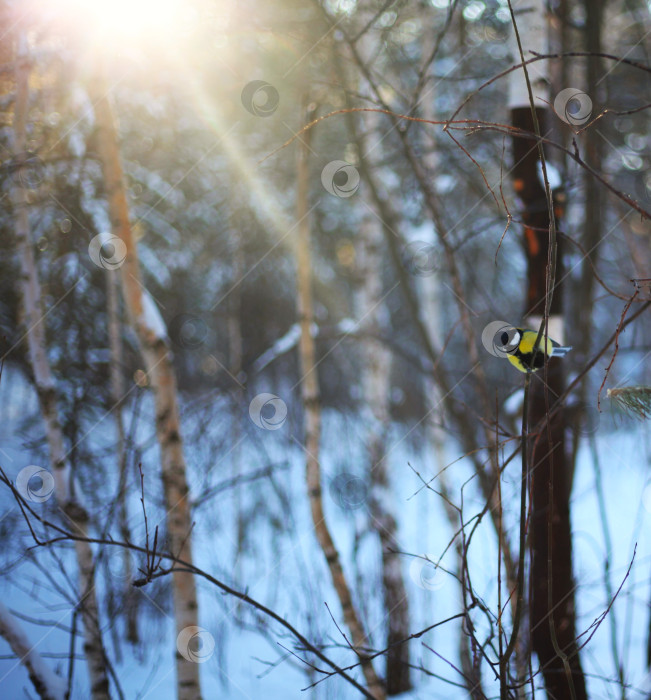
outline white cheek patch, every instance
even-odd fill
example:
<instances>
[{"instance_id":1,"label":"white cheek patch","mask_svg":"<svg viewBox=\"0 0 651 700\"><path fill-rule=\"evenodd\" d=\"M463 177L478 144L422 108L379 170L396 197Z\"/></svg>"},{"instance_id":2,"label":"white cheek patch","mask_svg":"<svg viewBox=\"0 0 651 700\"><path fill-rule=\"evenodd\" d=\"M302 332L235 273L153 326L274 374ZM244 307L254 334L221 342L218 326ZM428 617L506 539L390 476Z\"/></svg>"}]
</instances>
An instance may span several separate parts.
<instances>
[{"instance_id":1,"label":"white cheek patch","mask_svg":"<svg viewBox=\"0 0 651 700\"><path fill-rule=\"evenodd\" d=\"M521 339L521 335L516 329L511 329L511 330L503 332L501 337L502 347L503 350L508 353L513 353L518 347Z\"/></svg>"},{"instance_id":2,"label":"white cheek patch","mask_svg":"<svg viewBox=\"0 0 651 700\"><path fill-rule=\"evenodd\" d=\"M499 357L504 357L515 352L519 346L521 335L515 327L509 325L505 325L498 329L493 338L493 354Z\"/></svg>"}]
</instances>

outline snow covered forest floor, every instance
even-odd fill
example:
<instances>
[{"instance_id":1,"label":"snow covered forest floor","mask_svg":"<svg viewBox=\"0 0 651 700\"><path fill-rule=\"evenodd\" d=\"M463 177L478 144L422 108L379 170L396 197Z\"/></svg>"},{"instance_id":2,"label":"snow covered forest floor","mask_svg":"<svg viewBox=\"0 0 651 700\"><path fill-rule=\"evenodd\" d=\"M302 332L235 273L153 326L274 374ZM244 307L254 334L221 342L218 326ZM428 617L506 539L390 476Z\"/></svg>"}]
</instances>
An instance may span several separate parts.
<instances>
[{"instance_id":1,"label":"snow covered forest floor","mask_svg":"<svg viewBox=\"0 0 651 700\"><path fill-rule=\"evenodd\" d=\"M162 700L309 699L651 700L651 324L651 1L641 0L0 0L0 484L0 700Z\"/></svg>"},{"instance_id":2,"label":"snow covered forest floor","mask_svg":"<svg viewBox=\"0 0 651 700\"><path fill-rule=\"evenodd\" d=\"M203 494L195 512L196 558L205 570L278 612L312 640L322 640L340 664L352 663L351 654L327 610L338 607L321 553L316 546L306 502L302 450L295 442L296 418L291 411L282 428L270 432L256 427L243 409L209 393L184 404L183 417L193 497ZM642 426L604 414L599 418L603 432L593 442L587 435L580 450L572 500L579 632L593 637L585 658L591 696L612 697L615 675L611 655L613 629L635 698L651 690L646 664L651 536L650 434ZM410 627L414 633L463 611L455 577L412 555L424 556L453 572L455 565L448 546L453 534L434 493L422 484L435 476L433 455L419 448L418 427L394 424L390 431L392 485L398 502L399 534L411 605ZM201 625L214 639L214 650L200 668L206 696L232 700L305 697L303 689L317 679L289 653L294 643L270 620L204 582L200 583ZM367 479L357 466L363 462L363 424L355 417L328 411L325 417L323 462L327 517L378 648L384 636L377 544L367 524ZM3 554L2 599L24 621L35 650L66 672L75 585L63 571L71 567L69 544L51 550L37 549L10 493L2 492L3 529L14 532ZM105 608L103 630L125 698L172 700L175 696L168 650L173 641L169 586L165 579L138 590L141 641L133 646L124 640L124 620ZM143 391L136 414L125 418L132 431L128 503L131 541L140 545L145 537L137 459L141 461L150 529L162 521L161 496L156 471L158 456L152 433L151 399ZM10 368L4 372L0 389L0 420L4 433L2 459L12 477L27 465L44 463L43 442L27 429L38 413L35 395L23 378ZM464 697L464 691L440 679L451 678L449 661L458 645L458 628L454 620L422 635L414 644L414 664L427 667L416 688L400 697L415 699ZM113 465L114 428L101 413L89 422L88 429L104 420L103 428L88 430L83 449L102 458L93 466L91 512L97 522L110 523L118 484ZM489 521L482 523L469 554L475 590L487 604L496 604L496 550ZM97 547L100 599L120 601L124 570L120 549ZM5 698L18 698L29 685L26 672L0 640L0 675ZM602 619L609 602L603 574L607 552L597 498L595 457L600 471L611 545L608 576L612 590L619 591L608 618ZM455 494L465 482L466 520L483 506L463 459L448 469ZM356 692L335 676L316 685L309 697L335 700L356 697ZM83 662L82 637L76 636L75 700L89 697L87 674ZM504 501L517 502L517 466L505 480ZM237 421L244 437L237 449L225 438ZM349 490L336 489L339 475L360 480ZM454 462L460 449L451 441L446 446L446 461ZM237 460L245 480L233 486Z\"/></svg>"}]
</instances>

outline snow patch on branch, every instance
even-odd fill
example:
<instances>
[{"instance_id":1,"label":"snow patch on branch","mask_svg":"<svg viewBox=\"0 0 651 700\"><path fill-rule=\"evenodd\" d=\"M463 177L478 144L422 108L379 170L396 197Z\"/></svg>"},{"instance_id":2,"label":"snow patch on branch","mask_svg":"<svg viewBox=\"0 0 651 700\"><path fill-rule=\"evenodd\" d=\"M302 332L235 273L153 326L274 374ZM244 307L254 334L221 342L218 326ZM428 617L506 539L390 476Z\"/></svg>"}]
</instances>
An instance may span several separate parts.
<instances>
[{"instance_id":1,"label":"snow patch on branch","mask_svg":"<svg viewBox=\"0 0 651 700\"><path fill-rule=\"evenodd\" d=\"M300 339L301 331L300 324L295 322L284 335L280 338L254 362L253 367L254 371L259 372L280 356L287 353L297 346ZM345 335L359 331L359 322L349 318L344 318L335 327L336 332ZM311 323L311 337L316 338L320 334L321 330L316 323Z\"/></svg>"},{"instance_id":2,"label":"snow patch on branch","mask_svg":"<svg viewBox=\"0 0 651 700\"><path fill-rule=\"evenodd\" d=\"M161 340L167 343L168 335L166 325L156 305L151 296L144 288L142 294L142 313L138 319L138 323L145 327L146 331L153 335L157 340Z\"/></svg>"},{"instance_id":3,"label":"snow patch on branch","mask_svg":"<svg viewBox=\"0 0 651 700\"><path fill-rule=\"evenodd\" d=\"M49 700L64 700L66 691L66 683L64 679L56 675L50 667L45 663L8 609L0 601L0 634L7 642L18 659L26 668L34 686L40 697Z\"/></svg>"},{"instance_id":4,"label":"snow patch on branch","mask_svg":"<svg viewBox=\"0 0 651 700\"><path fill-rule=\"evenodd\" d=\"M546 161L546 167L548 182L552 191L559 189L564 184L559 170L550 162ZM542 166L542 161L537 161L537 174L540 183L544 190L544 176Z\"/></svg>"},{"instance_id":5,"label":"snow patch on branch","mask_svg":"<svg viewBox=\"0 0 651 700\"><path fill-rule=\"evenodd\" d=\"M300 324L294 323L284 335L280 338L253 363L254 370L258 372L265 368L278 357L288 352L297 345L301 334Z\"/></svg>"}]
</instances>

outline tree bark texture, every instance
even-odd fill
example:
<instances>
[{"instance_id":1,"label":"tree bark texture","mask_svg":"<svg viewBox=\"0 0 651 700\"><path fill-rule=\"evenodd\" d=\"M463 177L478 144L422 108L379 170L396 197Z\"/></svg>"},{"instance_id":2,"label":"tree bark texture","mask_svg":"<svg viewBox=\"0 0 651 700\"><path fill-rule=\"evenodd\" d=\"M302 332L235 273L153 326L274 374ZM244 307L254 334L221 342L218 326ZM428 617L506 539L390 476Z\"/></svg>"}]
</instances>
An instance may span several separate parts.
<instances>
[{"instance_id":1,"label":"tree bark texture","mask_svg":"<svg viewBox=\"0 0 651 700\"><path fill-rule=\"evenodd\" d=\"M126 496L128 476L127 471L127 450L122 409L122 403L124 395L123 366L123 358L121 334L122 329L119 299L119 272L110 269L106 274L107 306L110 355L111 408L114 415L118 440L117 447L117 461L119 474L118 499L118 519L121 539L125 542L130 541L130 532L128 522L128 508ZM139 640L137 618L137 597L135 589L131 584L133 569L131 559L131 552L125 547L120 553L123 562L124 572L122 593L125 607L127 640L135 645Z\"/></svg>"},{"instance_id":2,"label":"tree bark texture","mask_svg":"<svg viewBox=\"0 0 651 700\"><path fill-rule=\"evenodd\" d=\"M64 438L57 408L55 385L48 359L41 289L32 245L27 198L22 182L21 174L25 168L30 67L27 40L24 34L19 34L16 55L13 156L16 160L17 183L12 194L15 223L15 234L21 269L18 292L22 302L29 358L44 424L55 486L55 497L68 526L77 535L88 537L88 514L77 501L71 487L70 467L64 445ZM99 623L99 616L94 579L95 563L90 545L83 541L75 541L75 550L78 566L79 588L79 606L84 630L84 651L88 666L92 700L110 700L105 653Z\"/></svg>"},{"instance_id":3,"label":"tree bark texture","mask_svg":"<svg viewBox=\"0 0 651 700\"><path fill-rule=\"evenodd\" d=\"M362 381L364 401L368 415L367 447L370 466L371 491L369 503L373 529L378 533L382 555L382 576L384 608L388 623L386 666L387 695L399 694L411 689L408 643L400 643L409 636L409 605L402 572L400 550L397 540L397 525L394 509L395 496L391 488L388 461L385 456L386 436L390 422L390 389L391 353L378 337L382 332L381 318L389 313L382 304L383 285L382 276L382 258L383 236L380 223L373 215L367 215L361 224L357 259L359 263L360 287L357 297L358 305L357 315L364 331Z\"/></svg>"},{"instance_id":4,"label":"tree bark texture","mask_svg":"<svg viewBox=\"0 0 651 700\"><path fill-rule=\"evenodd\" d=\"M308 138L310 131L302 136L298 146L296 210L297 226L296 258L297 264L297 293L298 313L301 332L299 347L301 374L301 388L305 417L306 479L312 519L317 539L326 559L334 587L340 602L344 619L352 637L352 644L358 654L369 692L378 700L384 700L385 691L365 651L368 645L367 636L352 600L351 592L342 567L339 555L326 522L323 508L319 454L321 419L320 401L314 339L311 330L313 319L313 303L311 285L311 255L310 250Z\"/></svg>"},{"instance_id":5,"label":"tree bark texture","mask_svg":"<svg viewBox=\"0 0 651 700\"><path fill-rule=\"evenodd\" d=\"M192 564L192 526L185 460L180 425L176 377L167 338L160 335L150 322L141 283L136 241L131 227L116 126L107 88L101 80L93 85L93 95L98 133L98 141L108 202L112 233L120 238L126 247L126 258L121 268L122 290L131 323L136 333L147 372L148 381L154 392L156 416L156 433L160 451L169 551L183 561ZM177 636L187 627L198 627L198 609L195 579L192 574L175 570L172 575L174 616ZM199 664L187 659L176 650L177 700L201 700Z\"/></svg>"},{"instance_id":6,"label":"tree bark texture","mask_svg":"<svg viewBox=\"0 0 651 700\"><path fill-rule=\"evenodd\" d=\"M572 575L572 550L570 512L570 470L565 458L564 415L560 410L552 419L546 419L547 405L563 392L564 380L562 360L552 358L547 367L548 397L545 390L543 369L531 381L529 397L529 427L542 424L541 430L529 438L529 471L531 487L531 514L529 539L532 558L530 616L532 643L541 665L548 697L559 700L572 697L570 686L573 682L575 697L579 700L586 698L585 682L576 645L574 583ZM540 316L544 315L550 239L550 222L545 192L538 175L539 157L537 146L534 141L514 138L513 143L514 168L512 172L515 190L521 200L528 279L525 316ZM522 106L511 109L511 122L514 127L534 133L535 129L530 106ZM550 310L550 318L560 318L562 310L560 287L555 289ZM556 280L562 278L562 245L557 246ZM541 133L545 133L546 108L536 108ZM566 675L565 666L557 648L567 655L571 672L571 682ZM561 210L555 210L557 221Z\"/></svg>"}]
</instances>

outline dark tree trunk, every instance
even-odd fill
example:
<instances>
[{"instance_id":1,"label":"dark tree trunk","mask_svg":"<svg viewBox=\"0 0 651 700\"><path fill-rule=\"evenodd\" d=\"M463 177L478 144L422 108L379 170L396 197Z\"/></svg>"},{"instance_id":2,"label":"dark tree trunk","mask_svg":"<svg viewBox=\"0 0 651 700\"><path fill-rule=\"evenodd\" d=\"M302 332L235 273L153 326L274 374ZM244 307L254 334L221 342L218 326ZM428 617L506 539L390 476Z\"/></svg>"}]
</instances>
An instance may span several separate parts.
<instances>
[{"instance_id":1,"label":"dark tree trunk","mask_svg":"<svg viewBox=\"0 0 651 700\"><path fill-rule=\"evenodd\" d=\"M603 198L600 185L592 174L586 171L584 175L585 179L585 199L582 244L586 252L586 257L582 269L579 297L580 308L582 313L578 314L579 326L579 338L582 345L581 350L585 352L589 350L592 333L592 301L594 281L593 265L597 265L597 255L602 234L603 208ZM596 54L602 51L601 34L603 0L583 0L586 16L585 41L585 50ZM604 137L597 131L605 129L603 124L597 128L588 129L583 133L584 157L588 165L597 172L601 172L603 155ZM601 57L594 55L587 59L587 92L594 104L605 104L605 100L597 99L597 91L603 91L604 86L600 84L605 74Z\"/></svg>"},{"instance_id":2,"label":"dark tree trunk","mask_svg":"<svg viewBox=\"0 0 651 700\"><path fill-rule=\"evenodd\" d=\"M569 501L570 491L569 465L565 458L564 430L565 422L562 410L546 422L547 405L563 392L564 383L563 362L553 358L548 365L546 378L543 370L533 377L530 385L529 422L530 429L540 424L543 428L529 438L529 471L531 487L531 514L529 540L532 554L530 617L532 644L542 668L548 697L557 700L572 697L570 683L562 656L567 655L576 699L586 699L585 682L577 651ZM536 144L530 140L514 139L514 186L523 204L524 240L528 269L526 316L544 315L550 239L548 209L544 189L538 174L539 152ZM512 126L531 132L535 132L531 110L528 106L511 109ZM554 290L549 317L560 317L562 312L561 286ZM558 244L556 279L562 279L562 244ZM546 133L545 120L547 109L536 109L542 135ZM562 213L559 207L554 207L557 220ZM545 392L545 378L549 388Z\"/></svg>"}]
</instances>

